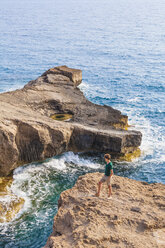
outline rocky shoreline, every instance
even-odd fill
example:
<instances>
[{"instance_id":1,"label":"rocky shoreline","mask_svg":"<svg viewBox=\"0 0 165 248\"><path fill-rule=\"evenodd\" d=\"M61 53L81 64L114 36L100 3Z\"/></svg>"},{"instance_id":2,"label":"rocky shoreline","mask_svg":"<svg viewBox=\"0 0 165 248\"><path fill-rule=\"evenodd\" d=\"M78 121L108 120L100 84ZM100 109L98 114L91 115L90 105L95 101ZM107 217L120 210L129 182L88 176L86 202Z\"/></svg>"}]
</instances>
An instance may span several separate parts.
<instances>
[{"instance_id":1,"label":"rocky shoreline","mask_svg":"<svg viewBox=\"0 0 165 248\"><path fill-rule=\"evenodd\" d=\"M40 161L62 153L68 151L78 152L85 151L91 151L108 152L115 156L122 156L136 152L141 143L142 136L140 132L127 130L128 124L128 117L121 114L121 112L108 106L102 106L92 103L85 98L83 94L77 86L82 82L82 70L72 69L65 66L60 66L48 70L35 80L31 81L22 88L17 90L0 94L0 113L0 177L9 175L15 168L24 164L36 161Z\"/></svg>"},{"instance_id":2,"label":"rocky shoreline","mask_svg":"<svg viewBox=\"0 0 165 248\"><path fill-rule=\"evenodd\" d=\"M158 183L150 184L114 175L112 184L113 194L112 198L108 198L106 185L103 185L101 196L97 197L94 196L97 188L97 183L103 174L97 173L92 173L79 177L74 187L61 193L58 205L58 212L54 219L53 231L44 248L72 248L70 247L79 248L110 248L108 247L117 248L121 247L134 248L144 247L149 248L161 248L165 247L165 185Z\"/></svg>"}]
</instances>

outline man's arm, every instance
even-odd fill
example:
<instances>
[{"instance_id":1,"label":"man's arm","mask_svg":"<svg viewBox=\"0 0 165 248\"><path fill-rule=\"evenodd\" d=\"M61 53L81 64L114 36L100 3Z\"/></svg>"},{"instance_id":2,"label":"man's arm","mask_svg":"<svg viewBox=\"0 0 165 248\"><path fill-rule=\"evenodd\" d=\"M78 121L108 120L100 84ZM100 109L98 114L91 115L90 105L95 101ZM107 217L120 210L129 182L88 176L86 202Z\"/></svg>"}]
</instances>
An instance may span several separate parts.
<instances>
[{"instance_id":1,"label":"man's arm","mask_svg":"<svg viewBox=\"0 0 165 248\"><path fill-rule=\"evenodd\" d=\"M113 169L111 169L110 172L110 176L109 176L110 178L113 174Z\"/></svg>"}]
</instances>

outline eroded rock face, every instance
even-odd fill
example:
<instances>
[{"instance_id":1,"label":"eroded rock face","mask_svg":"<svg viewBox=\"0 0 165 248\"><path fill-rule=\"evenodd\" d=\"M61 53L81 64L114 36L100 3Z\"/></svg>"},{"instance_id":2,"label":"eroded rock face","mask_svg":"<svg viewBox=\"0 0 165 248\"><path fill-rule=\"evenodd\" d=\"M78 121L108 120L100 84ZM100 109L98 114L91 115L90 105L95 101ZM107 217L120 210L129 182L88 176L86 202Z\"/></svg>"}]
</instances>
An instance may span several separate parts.
<instances>
[{"instance_id":1,"label":"eroded rock face","mask_svg":"<svg viewBox=\"0 0 165 248\"><path fill-rule=\"evenodd\" d=\"M99 173L93 173L80 176L73 188L65 191L61 195L59 201L59 209L57 214L54 218L53 232L49 238L44 248L72 248L70 247L79 248L120 248L124 247L127 248L140 248L144 247L149 248L161 248L165 247L165 185L161 184L148 184L144 182L137 181L122 177L114 176L112 184L113 194L112 198L107 197L108 191L107 186L103 184L100 197L95 197L98 182L103 175Z\"/></svg>"},{"instance_id":2,"label":"eroded rock face","mask_svg":"<svg viewBox=\"0 0 165 248\"><path fill-rule=\"evenodd\" d=\"M142 136L140 132L123 130L128 126L128 117L121 114L121 112L108 106L101 106L92 103L86 99L80 89L76 87L82 80L82 70L72 69L65 66L60 66L48 70L35 80L32 80L21 89L0 94L0 176L6 176L15 168L23 164L35 161L39 161L67 151L90 151L109 152L115 156L122 155L126 153L131 153L140 146ZM64 114L73 117L66 121L58 121L52 118L54 114Z\"/></svg>"}]
</instances>

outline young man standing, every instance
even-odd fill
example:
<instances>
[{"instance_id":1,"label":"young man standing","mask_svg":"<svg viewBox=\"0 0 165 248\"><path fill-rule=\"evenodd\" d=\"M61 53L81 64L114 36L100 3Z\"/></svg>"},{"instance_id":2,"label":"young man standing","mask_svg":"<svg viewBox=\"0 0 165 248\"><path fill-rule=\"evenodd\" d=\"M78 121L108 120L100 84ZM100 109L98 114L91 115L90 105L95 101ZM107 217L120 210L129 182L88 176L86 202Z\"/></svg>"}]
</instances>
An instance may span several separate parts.
<instances>
[{"instance_id":1,"label":"young man standing","mask_svg":"<svg viewBox=\"0 0 165 248\"><path fill-rule=\"evenodd\" d=\"M101 179L98 184L98 190L96 194L96 196L98 196L99 198L102 183L105 182L106 182L109 190L108 195L109 198L112 194L111 179L112 179L113 171L113 165L111 159L111 155L109 154L105 154L104 157L106 164L105 169L105 173L103 177Z\"/></svg>"}]
</instances>

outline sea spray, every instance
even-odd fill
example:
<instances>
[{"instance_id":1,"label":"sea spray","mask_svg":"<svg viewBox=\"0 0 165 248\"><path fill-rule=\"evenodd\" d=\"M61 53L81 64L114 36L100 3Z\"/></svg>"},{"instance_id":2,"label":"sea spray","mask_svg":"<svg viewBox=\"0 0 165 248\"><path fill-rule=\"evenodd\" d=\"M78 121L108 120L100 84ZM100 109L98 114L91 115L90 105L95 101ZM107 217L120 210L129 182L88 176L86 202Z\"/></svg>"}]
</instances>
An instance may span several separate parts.
<instances>
[{"instance_id":1,"label":"sea spray","mask_svg":"<svg viewBox=\"0 0 165 248\"><path fill-rule=\"evenodd\" d=\"M9 247L23 247L23 243L27 247L40 247L40 241L38 239L39 234L44 233L46 241L48 231L51 232L53 217L57 210L57 203L60 193L64 190L73 186L78 176L88 172L101 171L104 167L102 163L100 163L100 157L97 158L92 156L87 158L81 154L74 154L73 152L69 152L62 155L48 159L42 163L32 163L15 169L13 175L13 181L11 188L13 194L23 198L25 202L23 207L11 222L5 223L0 225L0 232L2 233L1 244L5 246L5 243ZM17 241L13 243L12 239L15 237ZM29 236L28 241L29 242L23 237ZM48 226L47 223L51 223Z\"/></svg>"}]
</instances>

